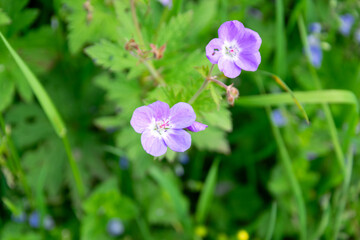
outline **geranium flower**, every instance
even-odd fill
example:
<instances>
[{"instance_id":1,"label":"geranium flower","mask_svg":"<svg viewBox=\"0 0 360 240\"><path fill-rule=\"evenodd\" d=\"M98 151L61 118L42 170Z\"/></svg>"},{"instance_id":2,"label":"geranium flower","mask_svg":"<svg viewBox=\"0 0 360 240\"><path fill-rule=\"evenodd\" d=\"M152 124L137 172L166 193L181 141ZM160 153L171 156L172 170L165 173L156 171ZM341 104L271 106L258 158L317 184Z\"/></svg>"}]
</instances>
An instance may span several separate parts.
<instances>
[{"instance_id":1,"label":"geranium flower","mask_svg":"<svg viewBox=\"0 0 360 240\"><path fill-rule=\"evenodd\" d=\"M244 27L241 22L235 20L223 23L218 30L218 34L219 38L212 39L206 47L206 55L212 64L218 64L219 70L223 72L226 77L233 78L240 76L241 70L252 71L256 71L261 61L259 49L262 41L258 33L250 29Z\"/></svg>"},{"instance_id":2,"label":"geranium flower","mask_svg":"<svg viewBox=\"0 0 360 240\"><path fill-rule=\"evenodd\" d=\"M134 112L130 122L135 131L142 134L141 139L142 146L147 153L156 156L160 156L166 153L167 147L176 152L183 152L189 149L191 145L191 135L186 131L184 129L195 132L201 131L208 127L206 125L201 123L195 122L196 115L193 109L189 104L182 102L176 104L170 109L169 104L159 101L157 101L149 105L137 108Z\"/></svg>"}]
</instances>

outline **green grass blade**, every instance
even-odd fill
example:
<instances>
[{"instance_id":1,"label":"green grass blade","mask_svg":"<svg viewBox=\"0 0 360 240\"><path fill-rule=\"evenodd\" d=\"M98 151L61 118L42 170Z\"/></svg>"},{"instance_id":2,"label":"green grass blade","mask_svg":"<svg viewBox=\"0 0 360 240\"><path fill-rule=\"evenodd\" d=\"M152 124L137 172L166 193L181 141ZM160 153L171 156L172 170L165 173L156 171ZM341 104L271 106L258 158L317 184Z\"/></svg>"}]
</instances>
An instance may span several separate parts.
<instances>
[{"instance_id":1,"label":"green grass blade","mask_svg":"<svg viewBox=\"0 0 360 240\"><path fill-rule=\"evenodd\" d=\"M181 201L182 196L181 193L176 185L174 185L172 181L167 178L156 166L152 166L149 170L149 173L152 178L162 187L164 191L168 193L170 197L176 212L178 218L181 222L186 232L190 233L191 225L190 220L188 214L186 206L183 201Z\"/></svg>"},{"instance_id":2,"label":"green grass blade","mask_svg":"<svg viewBox=\"0 0 360 240\"><path fill-rule=\"evenodd\" d=\"M272 204L270 216L269 223L266 235L265 240L271 240L271 239L273 235L274 230L276 222L277 210L277 204L278 203L274 202Z\"/></svg>"},{"instance_id":3,"label":"green grass blade","mask_svg":"<svg viewBox=\"0 0 360 240\"><path fill-rule=\"evenodd\" d=\"M331 111L329 105L325 103L321 105L324 112L328 127L330 133L336 156L336 159L343 175L345 176L346 174L345 163L344 165L345 160L344 153L341 147L337 130ZM301 40L306 54L308 59L307 64L308 62L308 67L312 75L313 80L317 88L320 89L322 88L320 80L314 67L310 62L311 56L309 45L307 38L307 34L304 20L301 14L298 18L298 23Z\"/></svg>"},{"instance_id":4,"label":"green grass blade","mask_svg":"<svg viewBox=\"0 0 360 240\"><path fill-rule=\"evenodd\" d=\"M284 77L286 74L287 67L286 66L287 64L285 60L286 56L286 40L284 28L284 11L283 0L276 0L276 39L275 68L276 72L279 76Z\"/></svg>"},{"instance_id":5,"label":"green grass blade","mask_svg":"<svg viewBox=\"0 0 360 240\"><path fill-rule=\"evenodd\" d=\"M340 202L339 202L335 217L333 229L332 239L334 240L338 239L338 236L340 229L342 221L342 215L346 205L347 197L349 190L351 177L352 175L354 149L351 146L347 156L347 162L345 179L342 186Z\"/></svg>"},{"instance_id":6,"label":"green grass blade","mask_svg":"<svg viewBox=\"0 0 360 240\"><path fill-rule=\"evenodd\" d=\"M321 103L346 104L353 105L357 112L358 110L358 102L356 97L354 93L350 91L344 90L318 90L320 91L292 92L298 101L304 104L323 104ZM239 98L236 102L237 105L251 107L260 107L285 105L289 105L294 104L292 96L288 93L281 93L277 94L268 94L252 96L248 96Z\"/></svg>"},{"instance_id":7,"label":"green grass blade","mask_svg":"<svg viewBox=\"0 0 360 240\"><path fill-rule=\"evenodd\" d=\"M269 119L270 119L270 123L273 134L279 150L281 162L284 168L297 204L297 208L299 216L300 228L300 240L307 240L307 229L306 208L304 200L300 186L297 180L292 167L291 160L284 141L280 132L280 130L271 120L271 110L270 105L265 105L265 109ZM264 93L265 91L263 84L260 78L256 80L257 84L261 92ZM290 98L291 102L293 100Z\"/></svg>"},{"instance_id":8,"label":"green grass blade","mask_svg":"<svg viewBox=\"0 0 360 240\"><path fill-rule=\"evenodd\" d=\"M274 74L264 71L260 71L260 73L262 73L271 77L275 80L278 85L291 95L292 98L294 102L301 112L307 123L309 123L309 119L307 114L305 110L294 94L292 90L289 88L285 82L280 79L282 78L280 78Z\"/></svg>"},{"instance_id":9,"label":"green grass blade","mask_svg":"<svg viewBox=\"0 0 360 240\"><path fill-rule=\"evenodd\" d=\"M64 124L59 114L50 98L45 90L41 84L25 63L10 45L1 32L0 33L0 37L8 50L27 80L31 87L40 104L44 110L46 114L54 128L57 134L61 137L66 134L66 129Z\"/></svg>"},{"instance_id":10,"label":"green grass blade","mask_svg":"<svg viewBox=\"0 0 360 240\"><path fill-rule=\"evenodd\" d=\"M84 187L77 164L72 155L71 149L66 135L66 128L64 123L53 103L42 85L26 64L15 51L8 42L0 31L0 37L26 79L48 118L57 134L63 141L67 156L75 179L78 192L81 198L85 194Z\"/></svg>"},{"instance_id":11,"label":"green grass blade","mask_svg":"<svg viewBox=\"0 0 360 240\"><path fill-rule=\"evenodd\" d=\"M218 157L213 163L211 168L206 178L205 183L200 195L197 206L195 216L197 223L201 224L205 221L206 215L209 209L213 196L217 179L218 168L220 159L219 161Z\"/></svg>"}]
</instances>

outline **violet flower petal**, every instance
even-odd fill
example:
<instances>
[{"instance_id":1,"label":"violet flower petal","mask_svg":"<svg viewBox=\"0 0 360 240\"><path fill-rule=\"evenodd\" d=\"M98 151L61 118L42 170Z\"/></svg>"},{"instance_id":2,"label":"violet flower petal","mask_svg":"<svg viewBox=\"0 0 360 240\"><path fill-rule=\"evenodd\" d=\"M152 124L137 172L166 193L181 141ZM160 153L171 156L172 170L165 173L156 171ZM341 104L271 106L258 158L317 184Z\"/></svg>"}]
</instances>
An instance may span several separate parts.
<instances>
[{"instance_id":1,"label":"violet flower petal","mask_svg":"<svg viewBox=\"0 0 360 240\"><path fill-rule=\"evenodd\" d=\"M203 124L199 122L197 122L195 121L191 126L187 127L187 130L194 132L197 132L205 130L208 126L208 125Z\"/></svg>"},{"instance_id":2,"label":"violet flower petal","mask_svg":"<svg viewBox=\"0 0 360 240\"><path fill-rule=\"evenodd\" d=\"M187 103L181 102L180 102L176 104L170 109L170 121L169 121L172 128L179 129L185 128L191 125L195 121L196 117L196 115L192 107L192 106Z\"/></svg>"},{"instance_id":3,"label":"violet flower petal","mask_svg":"<svg viewBox=\"0 0 360 240\"><path fill-rule=\"evenodd\" d=\"M217 64L219 60L219 59L222 55L222 46L224 42L222 39L216 38L214 39L212 39L206 47L206 55L209 60L212 64Z\"/></svg>"},{"instance_id":4,"label":"violet flower petal","mask_svg":"<svg viewBox=\"0 0 360 240\"><path fill-rule=\"evenodd\" d=\"M170 129L162 136L164 136L164 140L167 146L172 150L176 152L183 152L189 149L191 145L191 136L189 133L182 129Z\"/></svg>"},{"instance_id":5,"label":"violet flower petal","mask_svg":"<svg viewBox=\"0 0 360 240\"><path fill-rule=\"evenodd\" d=\"M144 149L147 153L153 156L157 157L165 154L167 150L167 147L162 137L157 131L151 130L145 130L141 136L141 142Z\"/></svg>"},{"instance_id":6,"label":"violet flower petal","mask_svg":"<svg viewBox=\"0 0 360 240\"><path fill-rule=\"evenodd\" d=\"M168 104L160 101L157 101L147 106L153 110L156 121L160 120L167 119L169 118L170 108Z\"/></svg>"},{"instance_id":7,"label":"violet flower petal","mask_svg":"<svg viewBox=\"0 0 360 240\"><path fill-rule=\"evenodd\" d=\"M142 133L150 126L154 119L154 113L151 108L150 108L147 106L143 106L136 109L135 110L132 116L130 123L131 125L137 133Z\"/></svg>"},{"instance_id":8,"label":"violet flower petal","mask_svg":"<svg viewBox=\"0 0 360 240\"><path fill-rule=\"evenodd\" d=\"M240 38L243 36L244 32L244 27L242 23L238 21L234 20L235 21L228 21L223 23L218 30L218 34L219 38L230 42L234 39L236 38Z\"/></svg>"},{"instance_id":9,"label":"violet flower petal","mask_svg":"<svg viewBox=\"0 0 360 240\"><path fill-rule=\"evenodd\" d=\"M260 52L247 53L241 52L240 52L238 56L238 58L235 62L238 67L244 70L249 71L255 71L257 70L259 65L260 65L261 59Z\"/></svg>"},{"instance_id":10,"label":"violet flower petal","mask_svg":"<svg viewBox=\"0 0 360 240\"><path fill-rule=\"evenodd\" d=\"M233 61L234 60L227 59L229 58L221 57L218 63L218 67L220 71L224 73L225 76L231 78L235 78L240 75L241 71L241 69L237 67Z\"/></svg>"},{"instance_id":11,"label":"violet flower petal","mask_svg":"<svg viewBox=\"0 0 360 240\"><path fill-rule=\"evenodd\" d=\"M246 28L244 28L244 33L242 37L237 39L237 42L239 46L242 50L243 51L249 52L258 51L261 45L262 41L262 40L258 33L250 29Z\"/></svg>"}]
</instances>

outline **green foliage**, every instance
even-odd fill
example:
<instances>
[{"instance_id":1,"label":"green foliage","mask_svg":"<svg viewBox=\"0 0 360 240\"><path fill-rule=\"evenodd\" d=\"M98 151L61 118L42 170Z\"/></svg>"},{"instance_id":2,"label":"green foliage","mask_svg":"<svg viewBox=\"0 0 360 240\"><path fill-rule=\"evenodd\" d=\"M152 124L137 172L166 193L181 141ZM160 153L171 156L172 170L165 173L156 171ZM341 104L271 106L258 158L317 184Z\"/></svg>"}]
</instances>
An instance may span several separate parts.
<instances>
[{"instance_id":1,"label":"green foliage","mask_svg":"<svg viewBox=\"0 0 360 240\"><path fill-rule=\"evenodd\" d=\"M355 38L359 25L359 5L352 0L329 4L325 1L264 1L174 0L171 8L164 6L157 0L58 0L54 1L0 0L0 28L2 40L0 47L0 182L1 202L0 239L74 239L95 240L125 239L130 240L175 239L236 239L239 229L247 230L251 239L359 239L358 222L360 183L358 153L351 150L360 147L360 139L357 132L360 71L359 65L360 45ZM129 123L135 108L160 100L172 106L179 102L189 102L209 76L226 85L233 84L241 93L234 106L228 106L226 89L210 81L192 104L198 121L209 126L204 132L191 133L192 146L185 154L169 150L165 155L155 159L143 150L140 134L136 133ZM215 64L210 74L211 63L206 57L205 48L209 41L218 36L217 29L224 21L239 20L248 28L258 32L262 39L260 72L244 72L236 79L226 79ZM320 68L315 69L306 58L308 24L318 21L323 27L318 36L323 48L323 60ZM356 18L349 37L339 34L339 16L348 12ZM53 216L54 228L29 226L29 216L35 210L44 221L45 216ZM119 236L111 236L107 225L111 219L121 220L125 231ZM286 123L277 125L274 111L278 109ZM24 222L15 222L21 212L27 216ZM280 76L283 82L274 80L265 75ZM166 46L160 58L156 50ZM295 97L306 112L294 104ZM309 125L303 120L306 113L310 119ZM207 236L198 233L203 227Z\"/></svg>"}]
</instances>

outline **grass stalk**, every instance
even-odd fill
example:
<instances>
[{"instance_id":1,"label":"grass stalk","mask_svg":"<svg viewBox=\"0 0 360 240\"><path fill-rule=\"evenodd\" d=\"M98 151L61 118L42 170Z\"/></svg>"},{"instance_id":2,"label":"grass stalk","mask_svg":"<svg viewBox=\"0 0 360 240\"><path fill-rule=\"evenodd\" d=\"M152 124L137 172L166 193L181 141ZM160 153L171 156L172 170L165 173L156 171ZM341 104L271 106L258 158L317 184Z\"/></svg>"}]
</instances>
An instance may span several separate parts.
<instances>
[{"instance_id":1,"label":"grass stalk","mask_svg":"<svg viewBox=\"0 0 360 240\"><path fill-rule=\"evenodd\" d=\"M265 109L269 119L270 119L270 123L273 134L279 150L281 162L284 168L286 175L288 179L297 204L299 217L300 227L300 240L307 240L307 232L306 208L302 192L293 170L290 157L285 144L284 140L281 135L280 130L271 120L271 107L266 105ZM261 79L257 78L256 81L261 93L264 94L265 90Z\"/></svg>"}]
</instances>

